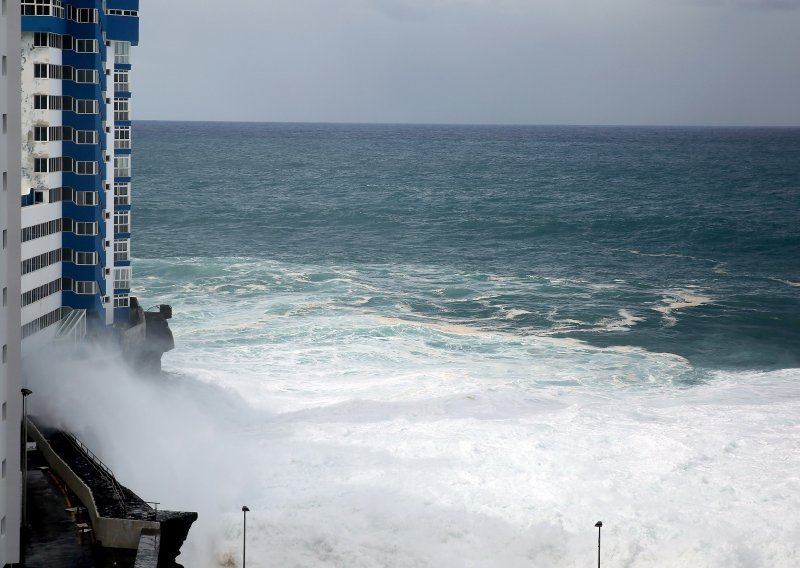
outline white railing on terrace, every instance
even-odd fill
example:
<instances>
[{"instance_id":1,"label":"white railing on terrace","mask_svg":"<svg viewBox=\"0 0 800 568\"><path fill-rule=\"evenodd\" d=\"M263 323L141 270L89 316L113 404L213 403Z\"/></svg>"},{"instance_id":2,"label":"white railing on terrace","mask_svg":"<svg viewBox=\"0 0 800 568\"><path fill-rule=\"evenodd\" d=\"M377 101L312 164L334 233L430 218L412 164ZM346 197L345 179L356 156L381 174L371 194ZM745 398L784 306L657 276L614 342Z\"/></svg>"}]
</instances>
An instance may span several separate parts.
<instances>
[{"instance_id":1,"label":"white railing on terrace","mask_svg":"<svg viewBox=\"0 0 800 568\"><path fill-rule=\"evenodd\" d=\"M78 310L71 310L63 316L59 323L56 333L56 339L62 341L67 341L76 344L82 340L86 335L86 309L80 309Z\"/></svg>"}]
</instances>

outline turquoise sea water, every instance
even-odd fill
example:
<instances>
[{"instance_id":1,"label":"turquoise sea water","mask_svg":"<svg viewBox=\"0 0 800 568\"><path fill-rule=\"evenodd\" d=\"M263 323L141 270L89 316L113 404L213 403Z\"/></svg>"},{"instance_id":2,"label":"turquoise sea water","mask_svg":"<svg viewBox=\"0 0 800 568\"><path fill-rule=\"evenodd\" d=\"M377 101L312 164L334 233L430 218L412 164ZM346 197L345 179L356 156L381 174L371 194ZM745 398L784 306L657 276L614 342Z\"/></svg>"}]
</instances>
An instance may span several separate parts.
<instances>
[{"instance_id":1,"label":"turquoise sea water","mask_svg":"<svg viewBox=\"0 0 800 568\"><path fill-rule=\"evenodd\" d=\"M775 369L800 365L800 130L384 126L145 123L137 125L136 255L140 258L197 257L219 266L215 259L234 257L313 267L315 287L336 279L338 269L358 272L358 282L381 289L368 302L388 316L401 304L403 317L430 319L522 334L545 334L578 338L596 345L631 345L678 354L705 368Z\"/></svg>"},{"instance_id":2,"label":"turquoise sea water","mask_svg":"<svg viewBox=\"0 0 800 568\"><path fill-rule=\"evenodd\" d=\"M201 537L188 543L193 566L223 565L238 554L237 504L245 499L254 511L253 549L264 566L578 566L593 562L593 523L602 517L609 532L606 556L617 566L797 566L800 448L800 129L722 129L256 124L143 122L135 126L134 289L145 305L171 303L178 346L163 362L172 380L219 388L239 401L207 413L209 421L242 443L241 458L253 476L241 481L231 510L221 499L201 512Z\"/></svg>"}]
</instances>

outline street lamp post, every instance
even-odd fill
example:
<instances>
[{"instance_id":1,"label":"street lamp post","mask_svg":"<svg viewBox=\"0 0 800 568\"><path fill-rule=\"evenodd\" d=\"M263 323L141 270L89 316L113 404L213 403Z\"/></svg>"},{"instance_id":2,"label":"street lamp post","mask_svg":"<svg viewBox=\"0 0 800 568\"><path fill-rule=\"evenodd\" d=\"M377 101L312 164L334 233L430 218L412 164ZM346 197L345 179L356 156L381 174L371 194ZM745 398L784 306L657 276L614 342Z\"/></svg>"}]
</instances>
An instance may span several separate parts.
<instances>
[{"instance_id":1,"label":"street lamp post","mask_svg":"<svg viewBox=\"0 0 800 568\"><path fill-rule=\"evenodd\" d=\"M22 449L23 453L22 482L22 526L27 529L27 441L28 437L27 416L27 397L33 392L29 389L22 387L21 392L23 399L23 438Z\"/></svg>"},{"instance_id":2,"label":"street lamp post","mask_svg":"<svg viewBox=\"0 0 800 568\"><path fill-rule=\"evenodd\" d=\"M242 568L246 568L246 514L251 510L246 506L242 506L243 518L243 557Z\"/></svg>"},{"instance_id":3,"label":"street lamp post","mask_svg":"<svg viewBox=\"0 0 800 568\"><path fill-rule=\"evenodd\" d=\"M602 521L598 521L595 525L598 529L598 568L600 568L601 556L601 529L603 525Z\"/></svg>"}]
</instances>

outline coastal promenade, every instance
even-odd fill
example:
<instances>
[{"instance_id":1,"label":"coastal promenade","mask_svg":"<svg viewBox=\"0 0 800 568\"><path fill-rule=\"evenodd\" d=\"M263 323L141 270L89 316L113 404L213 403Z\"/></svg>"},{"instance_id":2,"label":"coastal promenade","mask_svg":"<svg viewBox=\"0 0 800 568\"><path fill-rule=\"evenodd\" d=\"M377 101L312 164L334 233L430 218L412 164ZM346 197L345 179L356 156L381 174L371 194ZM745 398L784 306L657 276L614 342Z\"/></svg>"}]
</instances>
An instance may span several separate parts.
<instances>
[{"instance_id":1,"label":"coastal promenade","mask_svg":"<svg viewBox=\"0 0 800 568\"><path fill-rule=\"evenodd\" d=\"M91 531L83 527L82 510L75 499L46 465L39 451L32 451L28 453L27 487L28 530L24 546L25 567L30 568L51 568L58 567L85 568L95 568Z\"/></svg>"},{"instance_id":2,"label":"coastal promenade","mask_svg":"<svg viewBox=\"0 0 800 568\"><path fill-rule=\"evenodd\" d=\"M176 558L192 524L198 518L195 512L156 510L129 489L118 482L109 468L77 438L58 429L40 428L28 416L27 431L36 448L28 452L29 523L32 527L26 543L29 555L27 566L58 566L112 568L179 568Z\"/></svg>"}]
</instances>

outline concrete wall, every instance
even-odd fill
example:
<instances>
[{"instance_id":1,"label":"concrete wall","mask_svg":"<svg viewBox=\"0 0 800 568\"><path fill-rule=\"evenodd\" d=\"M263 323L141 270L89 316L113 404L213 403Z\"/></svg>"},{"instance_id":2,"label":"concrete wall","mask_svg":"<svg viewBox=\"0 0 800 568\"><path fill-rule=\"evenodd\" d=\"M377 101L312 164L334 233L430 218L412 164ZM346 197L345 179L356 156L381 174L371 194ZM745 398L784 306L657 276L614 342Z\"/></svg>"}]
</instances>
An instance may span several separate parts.
<instances>
[{"instance_id":1,"label":"concrete wall","mask_svg":"<svg viewBox=\"0 0 800 568\"><path fill-rule=\"evenodd\" d=\"M50 466L76 495L87 509L96 538L103 547L138 550L141 535L143 530L160 532L160 523L152 521L107 518L99 515L93 496L89 488L54 451L41 433L31 421L28 421L29 436L36 441L38 448Z\"/></svg>"},{"instance_id":2,"label":"concrete wall","mask_svg":"<svg viewBox=\"0 0 800 568\"><path fill-rule=\"evenodd\" d=\"M0 191L0 228L5 236L5 242L0 251L0 284L3 300L0 304L0 344L5 354L0 364L0 405L2 409L0 420L0 460L4 474L0 478L0 566L20 562L21 491L21 444L20 429L22 410L21 389L20 318L20 245L21 130L20 113L21 74L20 51L21 24L19 0L1 0L0 23L0 55L2 59L2 71L0 75L0 112L2 119L0 130L0 171L2 175Z\"/></svg>"},{"instance_id":3,"label":"concrete wall","mask_svg":"<svg viewBox=\"0 0 800 568\"><path fill-rule=\"evenodd\" d=\"M144 531L141 536L136 558L136 562L134 568L157 568L158 564L160 537L158 534L149 534L149 531Z\"/></svg>"}]
</instances>

